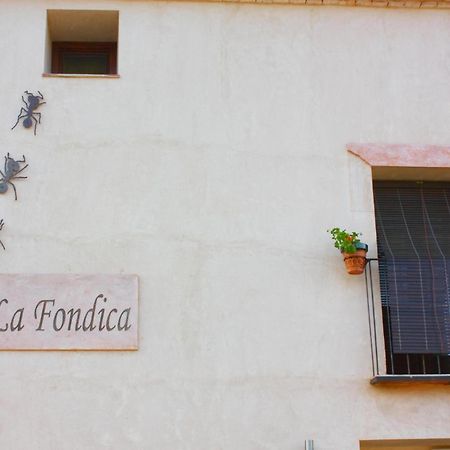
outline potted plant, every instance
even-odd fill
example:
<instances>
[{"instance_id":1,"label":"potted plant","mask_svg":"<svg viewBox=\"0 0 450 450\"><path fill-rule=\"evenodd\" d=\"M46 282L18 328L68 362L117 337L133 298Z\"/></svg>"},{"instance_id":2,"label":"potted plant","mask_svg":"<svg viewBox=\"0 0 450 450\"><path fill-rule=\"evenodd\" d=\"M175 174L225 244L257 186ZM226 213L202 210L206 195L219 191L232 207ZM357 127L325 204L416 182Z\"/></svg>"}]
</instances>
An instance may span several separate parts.
<instances>
[{"instance_id":1,"label":"potted plant","mask_svg":"<svg viewBox=\"0 0 450 450\"><path fill-rule=\"evenodd\" d=\"M347 232L347 230L336 227L326 231L330 233L333 240L335 248L339 249L343 256L346 267L348 273L354 275L363 274L366 263L366 256L368 249L368 245L359 240L360 232Z\"/></svg>"}]
</instances>

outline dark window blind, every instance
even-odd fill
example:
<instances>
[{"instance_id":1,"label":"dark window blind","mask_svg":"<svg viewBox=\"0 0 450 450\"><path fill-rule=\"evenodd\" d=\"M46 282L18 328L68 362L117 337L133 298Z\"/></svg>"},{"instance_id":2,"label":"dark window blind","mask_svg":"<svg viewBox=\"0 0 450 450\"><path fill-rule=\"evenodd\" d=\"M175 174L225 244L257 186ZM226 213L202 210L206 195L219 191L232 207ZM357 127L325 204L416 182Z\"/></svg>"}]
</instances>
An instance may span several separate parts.
<instances>
[{"instance_id":1,"label":"dark window blind","mask_svg":"<svg viewBox=\"0 0 450 450\"><path fill-rule=\"evenodd\" d=\"M425 354L450 354L450 183L374 182L374 192L382 305L389 327L384 333L392 353Z\"/></svg>"}]
</instances>

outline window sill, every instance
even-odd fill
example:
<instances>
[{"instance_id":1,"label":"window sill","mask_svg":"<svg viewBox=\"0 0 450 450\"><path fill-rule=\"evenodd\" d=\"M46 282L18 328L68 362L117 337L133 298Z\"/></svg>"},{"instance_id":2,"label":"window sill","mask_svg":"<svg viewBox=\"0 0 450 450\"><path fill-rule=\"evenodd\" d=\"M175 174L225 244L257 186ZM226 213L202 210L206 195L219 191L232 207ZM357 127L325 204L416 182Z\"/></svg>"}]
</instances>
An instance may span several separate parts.
<instances>
[{"instance_id":1,"label":"window sill","mask_svg":"<svg viewBox=\"0 0 450 450\"><path fill-rule=\"evenodd\" d=\"M120 74L74 74L52 73L43 73L42 75L43 77L56 78L92 78L113 79L120 78Z\"/></svg>"},{"instance_id":2,"label":"window sill","mask_svg":"<svg viewBox=\"0 0 450 450\"><path fill-rule=\"evenodd\" d=\"M450 385L450 374L441 375L437 374L429 375L378 375L374 377L370 380L370 384L375 385L393 385L416 384L437 384Z\"/></svg>"}]
</instances>

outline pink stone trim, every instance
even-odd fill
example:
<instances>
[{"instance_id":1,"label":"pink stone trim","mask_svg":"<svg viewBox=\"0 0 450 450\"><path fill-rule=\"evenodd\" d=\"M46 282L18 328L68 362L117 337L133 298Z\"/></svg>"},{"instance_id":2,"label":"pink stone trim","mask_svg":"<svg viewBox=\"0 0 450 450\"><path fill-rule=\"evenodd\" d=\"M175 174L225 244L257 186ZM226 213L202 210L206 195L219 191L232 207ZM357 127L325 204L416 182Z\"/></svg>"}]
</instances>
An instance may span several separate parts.
<instances>
[{"instance_id":1,"label":"pink stone trim","mask_svg":"<svg viewBox=\"0 0 450 450\"><path fill-rule=\"evenodd\" d=\"M427 145L423 146L394 144L357 144L351 143L346 146L348 151L360 158L368 164L377 167L418 167L441 168L450 168L450 146L439 146Z\"/></svg>"}]
</instances>

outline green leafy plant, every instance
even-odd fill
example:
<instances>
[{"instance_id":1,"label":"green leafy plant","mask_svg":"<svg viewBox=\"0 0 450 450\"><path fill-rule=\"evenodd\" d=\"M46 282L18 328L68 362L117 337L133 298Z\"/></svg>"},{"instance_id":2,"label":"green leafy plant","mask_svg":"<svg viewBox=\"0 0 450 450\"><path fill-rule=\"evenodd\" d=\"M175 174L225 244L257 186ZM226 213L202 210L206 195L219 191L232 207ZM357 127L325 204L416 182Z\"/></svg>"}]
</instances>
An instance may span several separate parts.
<instances>
[{"instance_id":1,"label":"green leafy plant","mask_svg":"<svg viewBox=\"0 0 450 450\"><path fill-rule=\"evenodd\" d=\"M360 243L358 236L361 236L361 233L357 232L348 232L344 229L336 227L326 231L331 234L331 236L334 242L334 246L342 252L347 253L355 253L357 249L356 244Z\"/></svg>"}]
</instances>

